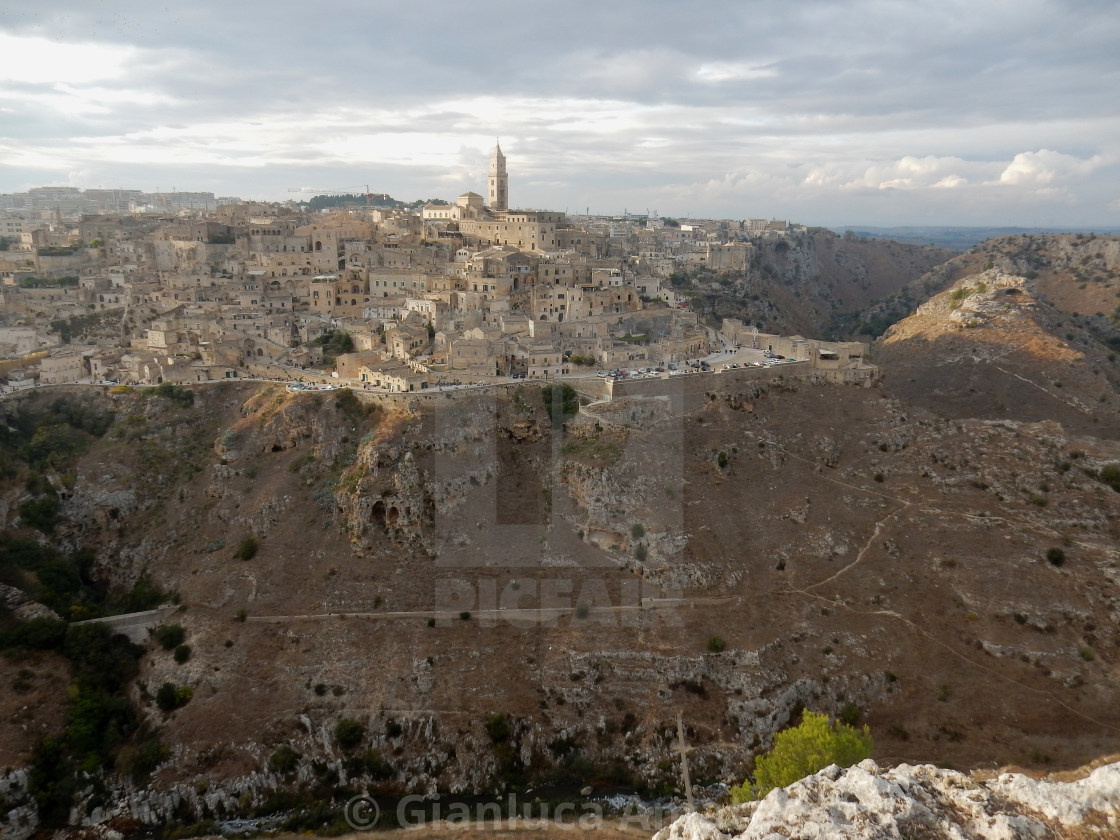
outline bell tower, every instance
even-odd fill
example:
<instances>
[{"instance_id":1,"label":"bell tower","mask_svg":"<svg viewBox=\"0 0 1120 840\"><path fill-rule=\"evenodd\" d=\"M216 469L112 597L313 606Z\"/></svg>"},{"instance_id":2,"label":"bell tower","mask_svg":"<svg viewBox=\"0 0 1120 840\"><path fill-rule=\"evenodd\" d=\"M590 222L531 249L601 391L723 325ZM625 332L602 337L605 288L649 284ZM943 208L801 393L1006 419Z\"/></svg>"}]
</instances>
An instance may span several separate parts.
<instances>
[{"instance_id":1,"label":"bell tower","mask_svg":"<svg viewBox=\"0 0 1120 840\"><path fill-rule=\"evenodd\" d=\"M488 204L493 211L508 211L508 177L506 167L506 159L501 150L497 142L490 159L488 197Z\"/></svg>"}]
</instances>

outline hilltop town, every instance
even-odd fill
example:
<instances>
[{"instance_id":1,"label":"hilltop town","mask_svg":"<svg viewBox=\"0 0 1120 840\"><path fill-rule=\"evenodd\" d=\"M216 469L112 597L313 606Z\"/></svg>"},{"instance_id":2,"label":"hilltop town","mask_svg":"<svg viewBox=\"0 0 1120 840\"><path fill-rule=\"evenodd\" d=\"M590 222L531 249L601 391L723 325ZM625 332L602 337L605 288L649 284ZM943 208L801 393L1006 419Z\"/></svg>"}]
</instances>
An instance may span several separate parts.
<instances>
[{"instance_id":1,"label":"hilltop town","mask_svg":"<svg viewBox=\"0 0 1120 840\"><path fill-rule=\"evenodd\" d=\"M0 385L5 391L70 383L173 384L255 377L310 382L330 381L376 391L402 392L530 379L597 377L608 391L619 380L709 372L699 359L727 350L711 371L775 364L783 357L814 367L870 372L865 347L759 333L759 325L736 319L702 322L682 281L699 270L727 285L750 283L753 255L759 244L805 231L800 225L764 219L680 221L650 216L571 216L555 211L509 209L509 178L504 153L494 146L485 197L469 191L452 202L404 203L368 194L349 206L318 209L313 203L262 204L205 193L167 193L46 187L0 197L0 299ZM732 356L739 347L758 352Z\"/></svg>"},{"instance_id":2,"label":"hilltop town","mask_svg":"<svg viewBox=\"0 0 1120 840\"><path fill-rule=\"evenodd\" d=\"M1041 773L1112 760L1120 743L1115 662L1120 645L1120 411L1120 239L1085 234L996 238L959 254L778 223L582 217L509 209L507 176L497 149L485 194L407 205L383 195L324 196L288 206L140 195L95 206L89 190L8 196L0 320L3 427L0 436L0 663L0 819L6 837L77 823L130 836L164 824L183 837L216 833L224 825L343 830L342 806L357 789L385 798L626 789L650 801L688 788L743 784L777 738L808 710L871 727L874 764L804 782L827 805L914 762L987 772L1004 765ZM980 806L977 821L1006 817L1006 788L996 785ZM759 827L776 811L730 812L726 825ZM911 835L915 811L899 798L884 803ZM797 808L779 816L795 826L833 818ZM955 773L927 782L930 793L968 783ZM864 343L820 339L877 335L873 365Z\"/></svg>"}]
</instances>

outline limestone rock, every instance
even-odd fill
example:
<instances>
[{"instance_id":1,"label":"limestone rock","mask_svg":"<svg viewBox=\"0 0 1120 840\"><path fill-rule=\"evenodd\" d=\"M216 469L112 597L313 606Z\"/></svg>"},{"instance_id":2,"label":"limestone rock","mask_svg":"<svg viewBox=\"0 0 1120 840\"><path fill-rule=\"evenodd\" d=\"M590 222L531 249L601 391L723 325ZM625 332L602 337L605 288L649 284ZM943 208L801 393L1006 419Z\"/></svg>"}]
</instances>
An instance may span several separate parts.
<instances>
[{"instance_id":1,"label":"limestone rock","mask_svg":"<svg viewBox=\"0 0 1120 840\"><path fill-rule=\"evenodd\" d=\"M773 790L760 802L727 808L708 814L688 813L654 835L654 840L770 840L774 838L830 838L834 840L873 840L890 837L927 836L1008 840L1061 837L1069 829L1088 823L1109 827L1101 836L1120 831L1120 762L1101 767L1082 780L1068 783L1037 780L1018 774L1004 774L991 781L977 781L961 773L925 765L902 765L885 771L870 759L845 770L833 765L787 787Z\"/></svg>"}]
</instances>

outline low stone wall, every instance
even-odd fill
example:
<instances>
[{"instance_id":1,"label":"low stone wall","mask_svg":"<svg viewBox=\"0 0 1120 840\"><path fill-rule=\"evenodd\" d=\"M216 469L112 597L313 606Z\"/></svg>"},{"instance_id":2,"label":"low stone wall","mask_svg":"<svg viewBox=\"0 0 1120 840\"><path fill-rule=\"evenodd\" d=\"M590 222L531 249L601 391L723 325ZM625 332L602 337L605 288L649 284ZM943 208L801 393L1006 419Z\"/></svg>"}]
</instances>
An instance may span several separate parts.
<instances>
[{"instance_id":1,"label":"low stone wall","mask_svg":"<svg viewBox=\"0 0 1120 840\"><path fill-rule=\"evenodd\" d=\"M248 375L242 374L242 379L259 378L336 384L346 381L340 380L316 370L307 370L276 364L252 362L245 366L245 371Z\"/></svg>"},{"instance_id":2,"label":"low stone wall","mask_svg":"<svg viewBox=\"0 0 1120 840\"><path fill-rule=\"evenodd\" d=\"M677 411L687 410L709 399L710 394L727 397L742 393L757 385L784 379L793 379L840 384L876 382L879 372L878 368L871 366L843 369L824 369L812 367L808 362L800 361L760 368L751 366L734 370L628 380L605 380L610 400L634 397L669 397Z\"/></svg>"},{"instance_id":3,"label":"low stone wall","mask_svg":"<svg viewBox=\"0 0 1120 840\"><path fill-rule=\"evenodd\" d=\"M608 380L608 389L612 400L628 397L643 397L666 396L684 401L686 405L699 402L708 398L709 393L724 394L736 392L754 383L774 380L782 376L790 376L808 370L808 362L794 362L765 368L748 367L727 371L716 371L655 378Z\"/></svg>"}]
</instances>

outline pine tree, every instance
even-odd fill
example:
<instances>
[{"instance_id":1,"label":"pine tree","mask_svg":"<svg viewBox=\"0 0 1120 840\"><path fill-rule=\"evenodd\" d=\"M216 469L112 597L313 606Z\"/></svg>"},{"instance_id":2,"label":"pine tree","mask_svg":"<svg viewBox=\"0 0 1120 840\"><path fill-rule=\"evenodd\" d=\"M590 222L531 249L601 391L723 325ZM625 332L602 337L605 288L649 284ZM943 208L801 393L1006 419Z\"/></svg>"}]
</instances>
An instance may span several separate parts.
<instances>
[{"instance_id":1,"label":"pine tree","mask_svg":"<svg viewBox=\"0 0 1120 840\"><path fill-rule=\"evenodd\" d=\"M874 744L866 726L860 730L838 721L830 725L828 715L805 711L801 724L778 733L774 739L774 746L770 752L756 759L754 785L747 779L742 785L732 788L732 800L737 804L753 799L760 799L776 787L785 787L832 764L847 768L870 756Z\"/></svg>"}]
</instances>

